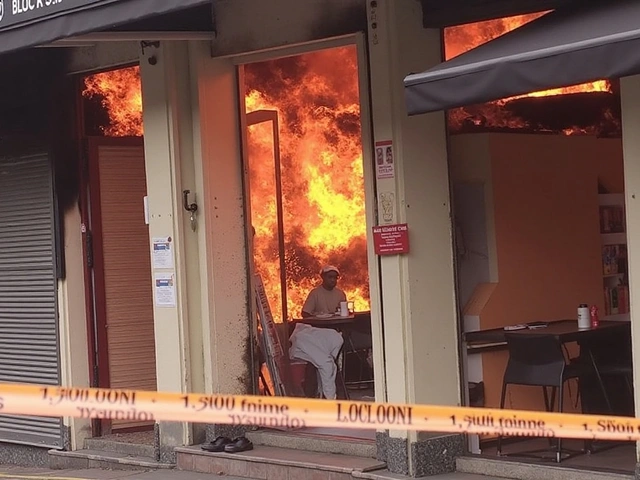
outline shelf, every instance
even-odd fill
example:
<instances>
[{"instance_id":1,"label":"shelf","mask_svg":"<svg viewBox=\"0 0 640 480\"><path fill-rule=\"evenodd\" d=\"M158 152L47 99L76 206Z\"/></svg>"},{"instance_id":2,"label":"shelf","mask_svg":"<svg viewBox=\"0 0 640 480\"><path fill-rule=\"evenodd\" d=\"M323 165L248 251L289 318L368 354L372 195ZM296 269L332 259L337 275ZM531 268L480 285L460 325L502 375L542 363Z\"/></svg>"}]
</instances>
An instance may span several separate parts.
<instances>
[{"instance_id":1,"label":"shelf","mask_svg":"<svg viewBox=\"0 0 640 480\"><path fill-rule=\"evenodd\" d=\"M619 314L609 315L602 318L602 320L619 321L630 321L630 313L626 313L622 314Z\"/></svg>"},{"instance_id":2,"label":"shelf","mask_svg":"<svg viewBox=\"0 0 640 480\"><path fill-rule=\"evenodd\" d=\"M620 277L625 275L625 273L616 273L612 274L605 274L604 273L603 278L609 278Z\"/></svg>"},{"instance_id":3,"label":"shelf","mask_svg":"<svg viewBox=\"0 0 640 480\"><path fill-rule=\"evenodd\" d=\"M617 233L601 234L601 241L602 245L626 245L627 241L626 240L626 233Z\"/></svg>"},{"instance_id":4,"label":"shelf","mask_svg":"<svg viewBox=\"0 0 640 480\"><path fill-rule=\"evenodd\" d=\"M625 206L625 193L615 193L613 194L599 194L598 197L600 206Z\"/></svg>"}]
</instances>

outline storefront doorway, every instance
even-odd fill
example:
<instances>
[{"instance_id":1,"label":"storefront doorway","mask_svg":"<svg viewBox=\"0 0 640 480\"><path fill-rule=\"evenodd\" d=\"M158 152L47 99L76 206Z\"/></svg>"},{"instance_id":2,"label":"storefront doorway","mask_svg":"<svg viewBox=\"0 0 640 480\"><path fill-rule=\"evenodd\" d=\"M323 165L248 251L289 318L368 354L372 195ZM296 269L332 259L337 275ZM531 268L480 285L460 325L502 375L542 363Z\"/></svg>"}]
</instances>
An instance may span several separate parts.
<instances>
[{"instance_id":1,"label":"storefront doorway","mask_svg":"<svg viewBox=\"0 0 640 480\"><path fill-rule=\"evenodd\" d=\"M487 333L528 332L558 336L566 362L576 365L590 354L603 379L588 375L565 382L563 411L634 416L625 229L624 220L624 181L619 90L616 81L603 80L568 88L530 94L448 111L448 119L455 230L458 289L465 377L468 382L467 403L474 406L501 407L504 370L512 357L507 341L483 341ZM566 441L561 466L622 472L634 471L636 462L635 443L603 443L586 455L581 441ZM538 17L539 14L454 27L445 32L448 59ZM508 439L501 449L505 461L548 465L556 453L546 440ZM503 408L544 411L543 389L517 385L508 387ZM618 332L611 336L603 329L578 329L577 309L581 303L596 307L601 324L607 322ZM470 452L494 458L497 452L496 436L471 437ZM556 335L558 320L564 323L569 334ZM610 365L617 365L613 375Z\"/></svg>"},{"instance_id":2,"label":"storefront doorway","mask_svg":"<svg viewBox=\"0 0 640 480\"><path fill-rule=\"evenodd\" d=\"M285 360L285 366L270 358L270 349L263 339L256 367L258 393L266 395L283 394L279 384L284 382L289 395L320 396L315 366L289 358L290 336L300 322L321 329L326 327L340 331L345 340L338 359L337 388L339 398L373 400L375 379L373 373L371 329L373 306L370 291L371 281L377 282L377 275L372 277L367 246L367 227L373 200L365 196L367 182L372 182L366 163L371 158L365 138L368 121L362 121L358 50L356 44L342 43L331 48L243 63L240 67L240 90L244 103L244 155L248 237L251 244L251 272L263 288ZM322 283L320 272L326 266L338 267L338 288L343 290L352 309L346 317L337 322L338 315L323 322L303 317L302 310L310 291ZM354 436L360 433L314 430L313 434ZM258 338L264 339L257 309L255 331ZM370 442L375 440L375 432L361 432ZM274 369L288 369L275 375L288 379L273 378Z\"/></svg>"},{"instance_id":3,"label":"storefront doorway","mask_svg":"<svg viewBox=\"0 0 640 480\"><path fill-rule=\"evenodd\" d=\"M143 202L147 192L142 126L137 115L126 116L132 99L141 97L137 66L112 72L106 72L87 77L83 83L85 121L86 167L83 171L83 228L89 240L86 245L86 271L89 280L91 331L94 382L98 387L143 390L157 389L154 323L148 227L145 220ZM102 421L94 426L94 434L103 434L152 429L154 423L120 419Z\"/></svg>"}]
</instances>

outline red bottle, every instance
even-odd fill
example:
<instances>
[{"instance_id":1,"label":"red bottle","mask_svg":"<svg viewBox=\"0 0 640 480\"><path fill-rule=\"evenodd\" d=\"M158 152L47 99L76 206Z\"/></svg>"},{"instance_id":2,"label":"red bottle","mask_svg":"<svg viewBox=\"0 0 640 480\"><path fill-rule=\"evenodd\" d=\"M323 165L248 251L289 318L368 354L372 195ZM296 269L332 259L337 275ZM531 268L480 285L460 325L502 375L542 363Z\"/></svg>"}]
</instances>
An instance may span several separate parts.
<instances>
[{"instance_id":1,"label":"red bottle","mask_svg":"<svg viewBox=\"0 0 640 480\"><path fill-rule=\"evenodd\" d=\"M597 328L599 325L598 308L596 305L592 305L590 309L590 313L591 323L592 328Z\"/></svg>"}]
</instances>

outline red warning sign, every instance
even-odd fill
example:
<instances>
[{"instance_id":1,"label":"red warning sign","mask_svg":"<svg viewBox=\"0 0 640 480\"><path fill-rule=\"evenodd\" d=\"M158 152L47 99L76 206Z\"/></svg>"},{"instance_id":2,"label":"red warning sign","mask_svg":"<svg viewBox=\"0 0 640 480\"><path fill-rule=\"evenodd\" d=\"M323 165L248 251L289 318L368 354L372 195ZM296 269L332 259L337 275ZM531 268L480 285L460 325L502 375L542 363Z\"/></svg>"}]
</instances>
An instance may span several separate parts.
<instances>
[{"instance_id":1,"label":"red warning sign","mask_svg":"<svg viewBox=\"0 0 640 480\"><path fill-rule=\"evenodd\" d=\"M397 224L393 225L377 226L373 228L373 233L375 253L378 255L385 255L404 254L409 252L409 241L408 228L407 224Z\"/></svg>"}]
</instances>

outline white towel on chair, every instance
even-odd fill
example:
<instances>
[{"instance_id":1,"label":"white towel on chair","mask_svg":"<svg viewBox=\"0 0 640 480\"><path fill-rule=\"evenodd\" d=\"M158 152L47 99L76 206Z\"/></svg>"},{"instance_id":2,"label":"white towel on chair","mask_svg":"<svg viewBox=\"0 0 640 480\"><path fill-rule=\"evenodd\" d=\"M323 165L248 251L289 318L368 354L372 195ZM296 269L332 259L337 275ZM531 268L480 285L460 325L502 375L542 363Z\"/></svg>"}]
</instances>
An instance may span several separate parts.
<instances>
[{"instance_id":1,"label":"white towel on chair","mask_svg":"<svg viewBox=\"0 0 640 480\"><path fill-rule=\"evenodd\" d=\"M291 359L299 359L304 360L314 365L317 369L319 373L322 390L324 397L328 399L336 399L336 376L337 372L336 359L343 344L343 336L335 330L328 328L326 329L313 327L302 323L298 323L290 337L291 345L289 355Z\"/></svg>"}]
</instances>

